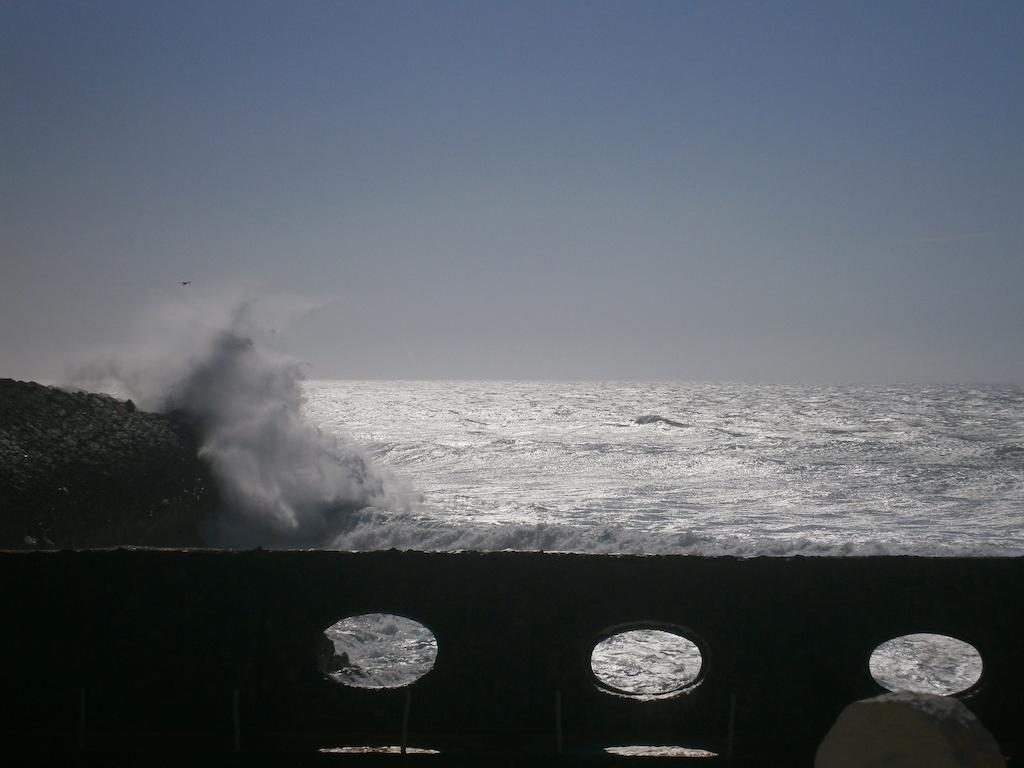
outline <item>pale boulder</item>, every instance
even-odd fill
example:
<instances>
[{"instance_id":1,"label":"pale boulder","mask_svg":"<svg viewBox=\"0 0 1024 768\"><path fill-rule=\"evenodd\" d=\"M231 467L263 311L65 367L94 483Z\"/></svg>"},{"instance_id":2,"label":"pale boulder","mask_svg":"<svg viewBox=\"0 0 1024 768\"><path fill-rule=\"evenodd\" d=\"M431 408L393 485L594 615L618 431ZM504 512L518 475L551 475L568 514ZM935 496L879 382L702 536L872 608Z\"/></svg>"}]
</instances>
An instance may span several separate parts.
<instances>
[{"instance_id":1,"label":"pale boulder","mask_svg":"<svg viewBox=\"0 0 1024 768\"><path fill-rule=\"evenodd\" d=\"M971 711L958 699L929 694L897 692L851 703L841 714L819 747L815 761L815 768L994 768L1006 766L998 744Z\"/></svg>"}]
</instances>

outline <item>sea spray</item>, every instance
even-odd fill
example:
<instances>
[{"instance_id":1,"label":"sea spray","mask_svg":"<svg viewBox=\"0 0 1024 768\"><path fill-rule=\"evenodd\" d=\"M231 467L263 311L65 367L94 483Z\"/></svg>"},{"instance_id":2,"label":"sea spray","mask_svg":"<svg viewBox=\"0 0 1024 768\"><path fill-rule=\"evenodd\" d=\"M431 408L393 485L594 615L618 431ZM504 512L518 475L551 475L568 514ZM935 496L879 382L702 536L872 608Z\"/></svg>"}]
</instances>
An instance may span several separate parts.
<instances>
[{"instance_id":1,"label":"sea spray","mask_svg":"<svg viewBox=\"0 0 1024 768\"><path fill-rule=\"evenodd\" d=\"M131 355L131 364L119 356L78 369L76 383L131 398L146 408L174 412L192 424L200 438L200 456L206 460L218 485L222 505L217 517L204 522L201 533L209 545L228 547L314 548L328 546L364 519L389 511L409 512L411 495L391 474L374 465L357 446L338 433L326 434L303 418L302 365L267 344L268 332L254 318L257 302L245 301L228 314L162 310L163 332L143 354ZM187 324L166 323L179 317L189 319Z\"/></svg>"},{"instance_id":2,"label":"sea spray","mask_svg":"<svg viewBox=\"0 0 1024 768\"><path fill-rule=\"evenodd\" d=\"M209 463L219 483L225 512L209 525L206 532L211 542L218 545L314 547L326 545L354 524L353 514L368 508L402 509L408 504L392 478L371 464L354 445L344 443L336 436L328 436L306 422L302 415L301 371L296 364L262 353L251 339L230 328L215 338L210 353L168 392L167 408L182 411L196 426L202 438L201 454Z\"/></svg>"}]
</instances>

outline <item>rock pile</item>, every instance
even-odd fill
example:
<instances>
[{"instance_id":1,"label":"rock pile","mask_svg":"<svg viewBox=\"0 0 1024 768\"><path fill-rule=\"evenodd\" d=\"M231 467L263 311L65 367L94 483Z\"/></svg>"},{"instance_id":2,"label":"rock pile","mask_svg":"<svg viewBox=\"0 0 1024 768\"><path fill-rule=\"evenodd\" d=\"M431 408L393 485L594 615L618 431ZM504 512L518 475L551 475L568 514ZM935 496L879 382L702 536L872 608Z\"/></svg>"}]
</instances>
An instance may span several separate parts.
<instances>
[{"instance_id":1,"label":"rock pile","mask_svg":"<svg viewBox=\"0 0 1024 768\"><path fill-rule=\"evenodd\" d=\"M208 469L198 457L198 439L188 424L178 416L139 412L131 402L85 392L70 392L34 383L0 379L0 549L137 545L200 546L197 525L216 510L217 497Z\"/></svg>"}]
</instances>

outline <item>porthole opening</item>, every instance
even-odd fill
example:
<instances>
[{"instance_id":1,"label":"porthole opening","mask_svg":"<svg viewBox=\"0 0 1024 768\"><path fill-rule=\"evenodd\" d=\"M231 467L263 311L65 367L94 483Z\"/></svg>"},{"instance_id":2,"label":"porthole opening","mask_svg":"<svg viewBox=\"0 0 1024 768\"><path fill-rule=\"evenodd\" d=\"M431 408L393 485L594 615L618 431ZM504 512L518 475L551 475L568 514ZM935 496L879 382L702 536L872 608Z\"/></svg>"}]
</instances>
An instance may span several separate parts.
<instances>
[{"instance_id":1,"label":"porthole opening","mask_svg":"<svg viewBox=\"0 0 1024 768\"><path fill-rule=\"evenodd\" d=\"M636 628L612 634L596 644L591 652L591 669L599 685L608 692L640 698L655 698L673 695L692 687L700 676L703 666L703 657L696 643L681 634L664 629Z\"/></svg>"},{"instance_id":2,"label":"porthole opening","mask_svg":"<svg viewBox=\"0 0 1024 768\"><path fill-rule=\"evenodd\" d=\"M887 690L950 695L961 693L975 686L982 676L983 662L980 653L971 644L946 635L927 633L919 633L899 636L883 643L876 648L869 659L870 674L879 685Z\"/></svg>"},{"instance_id":3,"label":"porthole opening","mask_svg":"<svg viewBox=\"0 0 1024 768\"><path fill-rule=\"evenodd\" d=\"M318 661L321 671L333 681L360 688L393 688L413 684L432 669L437 658L437 644L435 636L426 626L414 620L393 614L373 613L347 617L329 626L321 637L318 652Z\"/></svg>"},{"instance_id":4,"label":"porthole opening","mask_svg":"<svg viewBox=\"0 0 1024 768\"><path fill-rule=\"evenodd\" d=\"M607 747L603 750L609 754L623 757L676 758L710 758L719 757L718 753L708 750L698 748L675 745L627 745Z\"/></svg>"},{"instance_id":5,"label":"porthole opening","mask_svg":"<svg viewBox=\"0 0 1024 768\"><path fill-rule=\"evenodd\" d=\"M389 754L402 755L406 754L427 755L437 755L441 754L439 750L429 748L413 747L402 747L398 745L360 745L358 746L324 747L317 751L322 754Z\"/></svg>"}]
</instances>

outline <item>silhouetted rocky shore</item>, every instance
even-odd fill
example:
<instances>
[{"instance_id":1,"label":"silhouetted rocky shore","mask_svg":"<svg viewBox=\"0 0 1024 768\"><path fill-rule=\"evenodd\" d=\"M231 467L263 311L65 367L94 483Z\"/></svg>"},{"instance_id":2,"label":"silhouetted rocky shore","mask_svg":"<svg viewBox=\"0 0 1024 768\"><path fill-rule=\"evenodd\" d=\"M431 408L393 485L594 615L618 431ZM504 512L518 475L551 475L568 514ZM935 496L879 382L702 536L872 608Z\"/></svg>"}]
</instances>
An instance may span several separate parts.
<instances>
[{"instance_id":1,"label":"silhouetted rocky shore","mask_svg":"<svg viewBox=\"0 0 1024 768\"><path fill-rule=\"evenodd\" d=\"M0 378L0 548L102 547L137 544L182 546L201 545L197 525L215 511L218 498L207 467L198 457L198 438L190 426L180 415L139 412L133 403L98 394L66 391L33 383Z\"/></svg>"}]
</instances>

